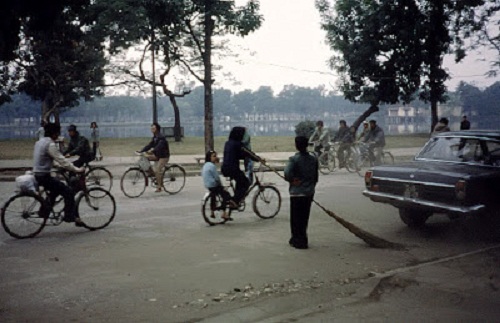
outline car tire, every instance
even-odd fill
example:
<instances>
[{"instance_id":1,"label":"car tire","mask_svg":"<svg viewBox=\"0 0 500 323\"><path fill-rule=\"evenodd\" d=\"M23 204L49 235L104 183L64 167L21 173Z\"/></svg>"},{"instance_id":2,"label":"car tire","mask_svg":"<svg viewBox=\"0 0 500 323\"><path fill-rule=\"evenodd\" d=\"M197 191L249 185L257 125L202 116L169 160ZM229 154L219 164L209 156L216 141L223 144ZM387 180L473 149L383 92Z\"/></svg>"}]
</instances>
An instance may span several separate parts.
<instances>
[{"instance_id":1,"label":"car tire","mask_svg":"<svg viewBox=\"0 0 500 323\"><path fill-rule=\"evenodd\" d=\"M414 209L404 208L400 208L399 210L399 214L402 221L404 223L409 227L414 228L416 228L424 226L426 221L432 214L432 213L424 211Z\"/></svg>"}]
</instances>

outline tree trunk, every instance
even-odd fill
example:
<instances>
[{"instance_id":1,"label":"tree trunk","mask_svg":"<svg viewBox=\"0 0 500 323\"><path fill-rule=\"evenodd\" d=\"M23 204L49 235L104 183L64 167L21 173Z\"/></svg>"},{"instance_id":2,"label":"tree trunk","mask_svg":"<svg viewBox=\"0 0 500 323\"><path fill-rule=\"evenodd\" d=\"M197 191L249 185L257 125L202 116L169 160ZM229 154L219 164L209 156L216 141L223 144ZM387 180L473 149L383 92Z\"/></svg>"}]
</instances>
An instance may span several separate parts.
<instances>
[{"instance_id":1,"label":"tree trunk","mask_svg":"<svg viewBox=\"0 0 500 323\"><path fill-rule=\"evenodd\" d=\"M180 115L179 108L176 101L175 96L169 96L169 99L172 105L174 112L174 134L175 142L180 142L181 140L181 134Z\"/></svg>"},{"instance_id":2,"label":"tree trunk","mask_svg":"<svg viewBox=\"0 0 500 323\"><path fill-rule=\"evenodd\" d=\"M213 108L212 85L212 76L211 53L211 39L214 23L211 17L212 4L210 0L205 0L205 38L203 59L204 63L204 105L205 109L204 114L204 121L205 151L213 150L214 146L213 127Z\"/></svg>"},{"instance_id":3,"label":"tree trunk","mask_svg":"<svg viewBox=\"0 0 500 323\"><path fill-rule=\"evenodd\" d=\"M356 132L361 123L365 120L372 114L379 111L379 108L377 104L372 104L363 114L359 116L351 126L354 126L356 130Z\"/></svg>"}]
</instances>

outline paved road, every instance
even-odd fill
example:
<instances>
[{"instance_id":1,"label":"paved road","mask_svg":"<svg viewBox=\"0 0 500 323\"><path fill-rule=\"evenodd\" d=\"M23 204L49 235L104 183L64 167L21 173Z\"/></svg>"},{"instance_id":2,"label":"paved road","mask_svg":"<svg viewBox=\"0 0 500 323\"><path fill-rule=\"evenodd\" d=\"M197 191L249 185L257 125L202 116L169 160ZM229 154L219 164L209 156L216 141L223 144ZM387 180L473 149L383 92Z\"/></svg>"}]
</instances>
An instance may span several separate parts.
<instances>
[{"instance_id":1,"label":"paved road","mask_svg":"<svg viewBox=\"0 0 500 323\"><path fill-rule=\"evenodd\" d=\"M267 180L276 182L283 196L282 210L274 220L260 220L249 210L235 215L235 221L221 226L209 227L203 222L200 212L200 200L204 192L199 175L188 179L185 189L177 195L156 194L152 188L138 199L128 199L114 186L112 192L117 200L118 213L114 222L104 230L91 232L65 224L47 228L35 239L17 241L0 231L0 322L34 321L153 322L272 322L375 321L496 321L499 316L498 296L500 285L500 253L495 242L484 240L472 223L450 223L445 217L436 217L423 231L410 230L401 223L394 208L372 203L361 195L363 183L358 175L340 171L331 175L321 177L316 196L316 200L345 219L378 236L407 245L407 251L371 248L314 206L309 230L310 250L297 250L289 247L288 197L286 184L270 172L264 175ZM0 187L2 201L14 190L14 183L4 182Z\"/></svg>"}]
</instances>

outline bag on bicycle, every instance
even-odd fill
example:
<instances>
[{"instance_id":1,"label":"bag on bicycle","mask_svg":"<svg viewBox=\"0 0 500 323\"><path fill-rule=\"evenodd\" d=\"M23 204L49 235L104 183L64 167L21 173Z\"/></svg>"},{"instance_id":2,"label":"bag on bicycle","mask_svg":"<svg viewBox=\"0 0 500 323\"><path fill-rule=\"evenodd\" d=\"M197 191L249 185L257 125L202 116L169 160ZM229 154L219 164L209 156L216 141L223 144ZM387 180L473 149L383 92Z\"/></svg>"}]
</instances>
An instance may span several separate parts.
<instances>
[{"instance_id":1,"label":"bag on bicycle","mask_svg":"<svg viewBox=\"0 0 500 323\"><path fill-rule=\"evenodd\" d=\"M25 171L27 172L23 175L16 177L16 184L18 189L22 192L36 192L37 190L38 184L32 172L30 171Z\"/></svg>"}]
</instances>

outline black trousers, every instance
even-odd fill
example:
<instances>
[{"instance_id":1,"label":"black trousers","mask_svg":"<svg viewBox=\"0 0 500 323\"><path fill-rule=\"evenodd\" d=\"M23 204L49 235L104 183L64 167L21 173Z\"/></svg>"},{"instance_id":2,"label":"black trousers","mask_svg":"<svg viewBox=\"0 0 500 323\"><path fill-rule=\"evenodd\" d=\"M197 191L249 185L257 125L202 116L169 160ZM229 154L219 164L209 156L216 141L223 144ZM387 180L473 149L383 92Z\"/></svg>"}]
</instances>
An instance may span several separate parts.
<instances>
[{"instance_id":1,"label":"black trousers","mask_svg":"<svg viewBox=\"0 0 500 323\"><path fill-rule=\"evenodd\" d=\"M313 196L290 196L290 219L291 235L290 244L296 247L308 247L308 243L307 230L311 207L313 199Z\"/></svg>"},{"instance_id":2,"label":"black trousers","mask_svg":"<svg viewBox=\"0 0 500 323\"><path fill-rule=\"evenodd\" d=\"M209 188L209 191L212 193L217 194L221 196L223 201L222 203L226 206L231 197L229 193L225 190L223 186L217 186L215 187ZM214 210L216 205L215 206L216 202L215 198L212 198L211 201L211 209Z\"/></svg>"},{"instance_id":3,"label":"black trousers","mask_svg":"<svg viewBox=\"0 0 500 323\"><path fill-rule=\"evenodd\" d=\"M48 175L34 175L39 185L43 186L50 193L49 196L53 204L58 195L62 196L64 200L64 211L65 219L69 221L74 221L75 217L77 217L76 213L75 200L75 195L74 191L59 180L58 179L47 174Z\"/></svg>"},{"instance_id":4,"label":"black trousers","mask_svg":"<svg viewBox=\"0 0 500 323\"><path fill-rule=\"evenodd\" d=\"M230 177L235 180L236 183L235 192L233 199L236 203L239 203L244 197L250 185L249 181L244 172L240 170L233 172Z\"/></svg>"}]
</instances>

